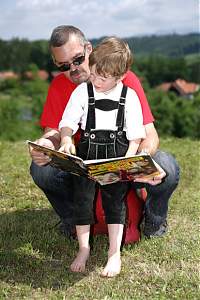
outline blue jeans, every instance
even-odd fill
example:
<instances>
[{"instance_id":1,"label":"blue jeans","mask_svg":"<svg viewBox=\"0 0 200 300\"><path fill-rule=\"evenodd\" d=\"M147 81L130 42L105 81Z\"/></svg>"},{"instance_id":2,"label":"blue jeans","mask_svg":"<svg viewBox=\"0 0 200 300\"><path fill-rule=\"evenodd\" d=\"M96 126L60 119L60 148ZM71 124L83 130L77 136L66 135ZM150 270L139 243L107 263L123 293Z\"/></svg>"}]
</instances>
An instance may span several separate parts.
<instances>
[{"instance_id":1,"label":"blue jeans","mask_svg":"<svg viewBox=\"0 0 200 300\"><path fill-rule=\"evenodd\" d=\"M67 223L72 223L73 209L73 195L72 176L68 173L60 170L49 165L41 167L32 162L30 169L31 175L35 183L44 193L59 217ZM156 186L152 186L147 184L133 183L133 189L144 187L147 189L147 200L145 204L145 213L151 218L154 223L159 224L166 220L167 216L169 200L172 194L176 188L178 184L179 180L179 167L176 161L173 156L165 152L161 151L157 151L153 158L166 172L167 174L162 183Z\"/></svg>"},{"instance_id":2,"label":"blue jeans","mask_svg":"<svg viewBox=\"0 0 200 300\"><path fill-rule=\"evenodd\" d=\"M60 170L60 169L52 167L49 165L43 166L41 167L36 164L33 161L30 167L30 173L35 183L44 193L51 204L53 208L59 217L67 223L71 224L73 219L73 199L72 176L68 173Z\"/></svg>"},{"instance_id":3,"label":"blue jeans","mask_svg":"<svg viewBox=\"0 0 200 300\"><path fill-rule=\"evenodd\" d=\"M134 188L140 188L145 187L147 191L147 198L145 204L145 212L152 221L155 224L159 225L163 223L167 219L168 207L170 198L172 194L176 188L178 184L180 176L180 170L178 165L176 161L172 155L168 153L158 150L153 158L165 171L167 175L163 180L162 183L154 186L148 184L132 183Z\"/></svg>"}]
</instances>

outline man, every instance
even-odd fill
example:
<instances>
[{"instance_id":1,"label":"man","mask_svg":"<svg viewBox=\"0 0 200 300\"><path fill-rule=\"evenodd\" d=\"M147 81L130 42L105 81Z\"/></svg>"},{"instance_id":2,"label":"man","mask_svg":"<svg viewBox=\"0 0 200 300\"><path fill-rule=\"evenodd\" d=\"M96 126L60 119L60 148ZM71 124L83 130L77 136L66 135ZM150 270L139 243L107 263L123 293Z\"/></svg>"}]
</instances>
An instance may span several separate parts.
<instances>
[{"instance_id":1,"label":"man","mask_svg":"<svg viewBox=\"0 0 200 300\"><path fill-rule=\"evenodd\" d=\"M72 92L77 85L88 80L90 75L88 61L89 55L92 50L92 46L79 29L72 26L59 26L53 30L50 40L50 48L53 60L55 64L62 73L55 78L50 85L47 98L41 119L41 125L44 129L44 133L42 137L36 141L38 144L58 149L60 144L60 134L58 129L58 125L62 117L63 112ZM166 153L157 150L159 142L158 136L153 124L154 121L142 88L138 79L132 72L128 72L123 83L135 90L139 98L141 103L146 134L146 138L140 144L139 151L145 150L151 154L156 162L161 166L159 175L152 180L142 180L138 178L133 184L134 189L146 186L147 194L147 199L145 203L144 220L144 227L143 232L146 237L159 236L163 235L167 229L167 220L168 202L179 181L179 168L176 162L172 156ZM61 220L63 228L66 234L71 235L72 226L72 216L73 208L72 197L73 188L70 174L52 167L48 165L49 158L41 153L30 149L30 153L33 161L31 165L31 174L35 182L43 191Z\"/></svg>"}]
</instances>

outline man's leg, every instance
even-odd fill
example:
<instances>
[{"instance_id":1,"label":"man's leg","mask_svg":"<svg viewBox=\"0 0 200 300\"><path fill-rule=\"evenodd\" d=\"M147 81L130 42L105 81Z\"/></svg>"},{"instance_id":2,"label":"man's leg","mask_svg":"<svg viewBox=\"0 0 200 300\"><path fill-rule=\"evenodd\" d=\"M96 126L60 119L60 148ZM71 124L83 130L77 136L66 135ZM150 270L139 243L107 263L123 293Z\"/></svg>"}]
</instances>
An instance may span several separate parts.
<instances>
[{"instance_id":1,"label":"man's leg","mask_svg":"<svg viewBox=\"0 0 200 300\"><path fill-rule=\"evenodd\" d=\"M134 188L139 189L137 188L145 187L147 191L147 198L145 204L143 228L143 232L146 237L162 236L166 233L167 229L167 217L169 201L170 198L177 186L179 181L179 167L176 161L173 156L168 153L158 150L153 158L165 171L167 175L163 180L161 184L154 186L148 184L144 184L134 183Z\"/></svg>"},{"instance_id":2,"label":"man's leg","mask_svg":"<svg viewBox=\"0 0 200 300\"><path fill-rule=\"evenodd\" d=\"M61 219L61 227L62 232L68 236L73 232L74 226L70 226L73 224L72 215L73 217L73 197L72 192L73 194L72 181L72 175L57 168L52 167L49 165L43 166L41 167L32 162L30 169L30 173L35 183L45 194L55 211Z\"/></svg>"}]
</instances>

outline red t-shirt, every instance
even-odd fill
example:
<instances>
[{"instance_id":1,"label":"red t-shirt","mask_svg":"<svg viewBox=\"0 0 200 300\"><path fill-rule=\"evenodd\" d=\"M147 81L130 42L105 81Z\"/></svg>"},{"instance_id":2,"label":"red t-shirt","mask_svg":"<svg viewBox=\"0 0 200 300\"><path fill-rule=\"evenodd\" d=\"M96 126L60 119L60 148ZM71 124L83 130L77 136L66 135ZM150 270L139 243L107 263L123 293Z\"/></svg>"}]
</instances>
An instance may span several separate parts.
<instances>
[{"instance_id":1,"label":"red t-shirt","mask_svg":"<svg viewBox=\"0 0 200 300\"><path fill-rule=\"evenodd\" d=\"M62 73L53 79L49 87L48 93L46 101L41 118L40 123L43 128L47 127L57 129L60 121L62 119L62 115L71 95L71 94L77 85L72 82ZM152 114L145 95L143 89L139 80L136 75L132 71L128 71L123 81L124 84L133 89L134 89L137 94L141 104L143 115L143 121L144 125L151 123L154 121Z\"/></svg>"}]
</instances>

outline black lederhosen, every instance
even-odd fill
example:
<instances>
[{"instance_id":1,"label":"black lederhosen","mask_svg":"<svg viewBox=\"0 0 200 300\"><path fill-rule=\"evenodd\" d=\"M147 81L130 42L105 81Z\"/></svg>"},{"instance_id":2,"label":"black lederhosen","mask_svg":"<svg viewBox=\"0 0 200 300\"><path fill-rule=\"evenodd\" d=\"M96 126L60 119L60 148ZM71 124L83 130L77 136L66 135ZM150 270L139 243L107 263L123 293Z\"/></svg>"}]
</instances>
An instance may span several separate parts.
<instances>
[{"instance_id":1,"label":"black lederhosen","mask_svg":"<svg viewBox=\"0 0 200 300\"><path fill-rule=\"evenodd\" d=\"M77 155L85 160L86 159L94 159L109 158L125 156L129 143L126 137L125 131L123 131L124 123L124 111L127 87L123 86L119 102L108 99L102 99L95 102L92 83L88 83L88 111L85 131L82 131L80 142L77 146ZM74 224L79 225L95 224L93 206L97 184L93 181L87 178L74 176L74 201L75 205L74 220ZM106 222L108 224L125 224L126 210L125 201L127 192L129 187L129 184L125 182L117 182L117 183L100 186L99 187L101 191L102 199L102 205L104 210ZM95 108L107 111L118 109L116 123L117 131L109 130L95 130Z\"/></svg>"}]
</instances>

